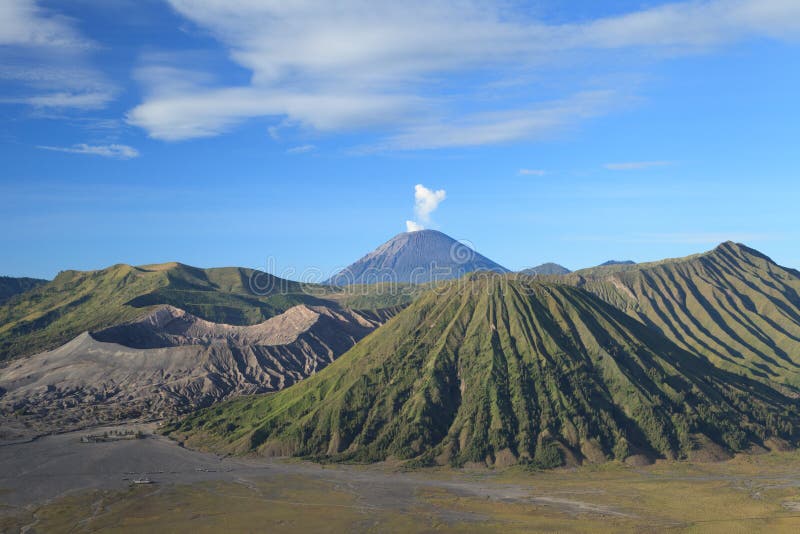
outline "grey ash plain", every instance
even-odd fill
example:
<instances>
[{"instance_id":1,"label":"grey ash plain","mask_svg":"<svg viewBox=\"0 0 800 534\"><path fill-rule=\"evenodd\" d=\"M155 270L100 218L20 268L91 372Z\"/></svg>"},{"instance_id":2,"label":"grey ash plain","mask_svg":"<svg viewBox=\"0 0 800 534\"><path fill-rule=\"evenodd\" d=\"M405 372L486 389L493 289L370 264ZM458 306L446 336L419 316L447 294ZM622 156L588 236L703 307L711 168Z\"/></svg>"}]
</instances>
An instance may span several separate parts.
<instances>
[{"instance_id":1,"label":"grey ash plain","mask_svg":"<svg viewBox=\"0 0 800 534\"><path fill-rule=\"evenodd\" d=\"M247 485L263 479L289 476L329 482L353 492L365 506L383 509L407 510L422 504L417 495L420 489L440 489L455 495L507 502L543 505L568 513L593 513L625 516L626 512L574 499L538 494L533 487L503 483L488 471L449 473L434 478L425 473L398 472L395 467L386 465L369 466L323 465L291 459L252 457L226 457L182 447L179 443L154 433L156 424L100 427L67 433L44 436L25 442L0 442L0 514L14 514L46 504L66 495L91 490L126 490L136 479L147 478L159 486L184 485L208 482L231 482ZM82 443L80 438L114 430L143 430L146 438L98 443ZM453 518L453 510L441 510L442 521L483 521L482 516L465 512Z\"/></svg>"}]
</instances>

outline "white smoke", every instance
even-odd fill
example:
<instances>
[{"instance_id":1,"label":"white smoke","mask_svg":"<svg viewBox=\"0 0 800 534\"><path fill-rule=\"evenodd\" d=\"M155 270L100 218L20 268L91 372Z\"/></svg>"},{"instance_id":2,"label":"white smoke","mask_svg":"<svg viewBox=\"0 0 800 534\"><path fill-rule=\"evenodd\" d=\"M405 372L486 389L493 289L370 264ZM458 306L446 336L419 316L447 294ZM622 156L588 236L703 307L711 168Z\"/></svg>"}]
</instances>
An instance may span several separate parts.
<instances>
[{"instance_id":1,"label":"white smoke","mask_svg":"<svg viewBox=\"0 0 800 534\"><path fill-rule=\"evenodd\" d=\"M425 227L416 222L411 220L407 220L406 222L407 232L414 232L425 229L423 228Z\"/></svg>"},{"instance_id":2,"label":"white smoke","mask_svg":"<svg viewBox=\"0 0 800 534\"><path fill-rule=\"evenodd\" d=\"M446 190L440 190L434 191L419 183L415 187L415 205L414 209L416 217L416 221L406 220L407 232L418 231L424 229L426 224L430 223L430 215L446 197Z\"/></svg>"}]
</instances>

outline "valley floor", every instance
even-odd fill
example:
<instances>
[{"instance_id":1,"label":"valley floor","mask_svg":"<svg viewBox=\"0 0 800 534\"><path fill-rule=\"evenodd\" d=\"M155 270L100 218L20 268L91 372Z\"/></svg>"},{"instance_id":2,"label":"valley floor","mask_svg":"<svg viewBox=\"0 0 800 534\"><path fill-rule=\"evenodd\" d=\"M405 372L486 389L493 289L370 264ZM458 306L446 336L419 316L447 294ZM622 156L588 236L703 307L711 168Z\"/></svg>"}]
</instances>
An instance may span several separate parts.
<instances>
[{"instance_id":1,"label":"valley floor","mask_svg":"<svg viewBox=\"0 0 800 534\"><path fill-rule=\"evenodd\" d=\"M601 531L779 532L800 531L800 452L741 456L724 463L704 464L665 462L640 469L616 464L532 473L515 467L503 470L460 470L444 469L403 472L388 464L369 466L320 465L298 461L251 458L227 458L185 449L161 436L96 443L81 443L81 436L101 434L112 429L96 429L45 437L26 443L0 443L0 532L81 532L85 531L144 532L165 531L174 532L261 531L280 532L411 531L506 532L553 531L568 532ZM153 484L131 484L134 479L150 478Z\"/></svg>"}]
</instances>

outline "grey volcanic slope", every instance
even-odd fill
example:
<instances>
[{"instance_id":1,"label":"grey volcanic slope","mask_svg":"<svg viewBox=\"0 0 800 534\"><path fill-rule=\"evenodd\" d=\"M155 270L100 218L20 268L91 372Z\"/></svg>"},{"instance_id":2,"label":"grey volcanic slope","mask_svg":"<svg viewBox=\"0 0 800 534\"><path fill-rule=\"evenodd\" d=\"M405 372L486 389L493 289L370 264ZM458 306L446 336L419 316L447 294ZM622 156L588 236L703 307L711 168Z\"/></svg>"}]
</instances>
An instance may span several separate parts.
<instances>
[{"instance_id":1,"label":"grey volcanic slope","mask_svg":"<svg viewBox=\"0 0 800 534\"><path fill-rule=\"evenodd\" d=\"M0 304L4 303L14 296L39 286L47 283L47 280L23 277L23 278L0 276Z\"/></svg>"},{"instance_id":2,"label":"grey volcanic slope","mask_svg":"<svg viewBox=\"0 0 800 534\"><path fill-rule=\"evenodd\" d=\"M520 274L533 276L540 275L559 275L568 274L572 272L567 268L555 263L550 262L519 271Z\"/></svg>"},{"instance_id":3,"label":"grey volcanic slope","mask_svg":"<svg viewBox=\"0 0 800 534\"><path fill-rule=\"evenodd\" d=\"M113 327L92 334L84 333L58 349L11 362L0 374L0 414L20 413L41 429L56 428L61 430L91 424L130 419L156 419L204 406L231 396L276 391L295 383L323 368L386 320L394 311L364 312L320 306L297 305L282 314L253 326L238 326L209 322L170 306L161 307L134 322Z\"/></svg>"},{"instance_id":4,"label":"grey volcanic slope","mask_svg":"<svg viewBox=\"0 0 800 534\"><path fill-rule=\"evenodd\" d=\"M424 283L461 277L467 273L477 271L489 271L505 273L510 271L443 233L435 230L421 230L421 231L401 233L332 277L326 283L333 285L369 284L379 282Z\"/></svg>"}]
</instances>

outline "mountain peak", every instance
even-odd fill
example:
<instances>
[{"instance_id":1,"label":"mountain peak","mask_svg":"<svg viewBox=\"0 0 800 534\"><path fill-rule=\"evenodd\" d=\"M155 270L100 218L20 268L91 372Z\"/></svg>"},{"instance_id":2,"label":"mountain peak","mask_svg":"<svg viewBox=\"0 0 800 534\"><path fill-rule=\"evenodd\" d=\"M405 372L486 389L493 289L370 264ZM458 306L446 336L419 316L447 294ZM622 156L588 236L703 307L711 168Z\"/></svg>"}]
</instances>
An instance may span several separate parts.
<instances>
[{"instance_id":1,"label":"mountain peak","mask_svg":"<svg viewBox=\"0 0 800 534\"><path fill-rule=\"evenodd\" d=\"M559 275L568 274L573 272L559 264L551 262L547 262L540 265L522 270L520 274L536 276L537 275Z\"/></svg>"},{"instance_id":2,"label":"mountain peak","mask_svg":"<svg viewBox=\"0 0 800 534\"><path fill-rule=\"evenodd\" d=\"M757 250L749 247L743 244L729 240L720 244L710 252L714 254L730 254L741 259L750 258L757 258L773 264L776 263L771 258Z\"/></svg>"},{"instance_id":3,"label":"mountain peak","mask_svg":"<svg viewBox=\"0 0 800 534\"><path fill-rule=\"evenodd\" d=\"M731 240L728 240L723 242L716 246L713 250L715 251L736 250L740 250L743 248L747 248L743 244L735 242Z\"/></svg>"},{"instance_id":4,"label":"mountain peak","mask_svg":"<svg viewBox=\"0 0 800 534\"><path fill-rule=\"evenodd\" d=\"M460 277L469 272L485 270L503 273L510 271L475 251L472 247L436 230L424 229L416 231L400 233L329 279L327 283L334 285L343 285L366 284L380 282L407 283L423 283Z\"/></svg>"}]
</instances>

